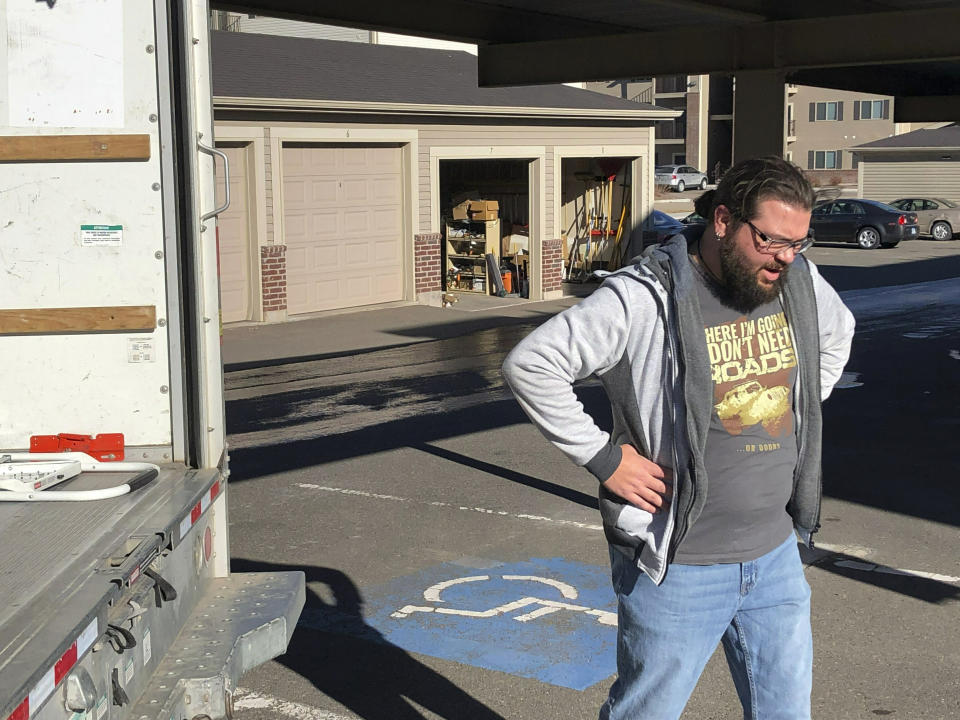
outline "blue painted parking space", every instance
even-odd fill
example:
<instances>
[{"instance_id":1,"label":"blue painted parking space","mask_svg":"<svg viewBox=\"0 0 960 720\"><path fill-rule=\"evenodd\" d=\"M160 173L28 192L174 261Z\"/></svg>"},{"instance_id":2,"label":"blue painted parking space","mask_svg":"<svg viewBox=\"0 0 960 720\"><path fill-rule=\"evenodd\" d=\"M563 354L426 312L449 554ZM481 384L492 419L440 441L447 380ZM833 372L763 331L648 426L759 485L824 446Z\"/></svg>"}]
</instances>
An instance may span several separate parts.
<instances>
[{"instance_id":1,"label":"blue painted parking space","mask_svg":"<svg viewBox=\"0 0 960 720\"><path fill-rule=\"evenodd\" d=\"M387 641L406 650L583 691L615 673L616 623L616 599L610 584L609 569L555 558L505 564L494 564L478 568L449 563L435 566L416 574L399 578L384 586L366 590L365 622Z\"/></svg>"}]
</instances>

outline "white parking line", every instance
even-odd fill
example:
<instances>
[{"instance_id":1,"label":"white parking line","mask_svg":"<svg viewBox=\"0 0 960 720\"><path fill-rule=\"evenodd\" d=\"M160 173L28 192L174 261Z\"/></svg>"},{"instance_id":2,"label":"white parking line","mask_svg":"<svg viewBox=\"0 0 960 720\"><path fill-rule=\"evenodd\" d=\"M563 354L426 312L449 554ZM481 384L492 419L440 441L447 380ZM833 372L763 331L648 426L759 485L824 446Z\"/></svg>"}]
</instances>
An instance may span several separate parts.
<instances>
[{"instance_id":1,"label":"white parking line","mask_svg":"<svg viewBox=\"0 0 960 720\"><path fill-rule=\"evenodd\" d=\"M355 717L342 715L311 706L284 700L268 695L260 694L244 688L238 688L234 695L234 709L240 711L250 709L266 710L270 712L272 716L282 716L299 720L355 720Z\"/></svg>"},{"instance_id":2,"label":"white parking line","mask_svg":"<svg viewBox=\"0 0 960 720\"><path fill-rule=\"evenodd\" d=\"M428 502L404 497L356 490L352 489L323 486L311 483L297 483L300 488L380 500L430 506L491 515L574 527L594 531L603 531L602 525L556 519L543 516L494 510L478 507L471 507L436 501ZM960 583L960 577L917 570L892 568L881 564L870 562L858 562L841 559L833 562L838 566L938 581L953 584ZM873 550L861 546L845 545L835 545L817 542L816 550L832 554L841 554L863 559L876 554Z\"/></svg>"},{"instance_id":3,"label":"white parking line","mask_svg":"<svg viewBox=\"0 0 960 720\"><path fill-rule=\"evenodd\" d=\"M924 571L894 568L871 561L867 559L876 554L872 549L855 545L837 545L817 542L816 549L827 553L844 555L848 557L858 558L856 560L846 559L832 559L834 565L845 568L925 579L952 584L960 584L960 577Z\"/></svg>"},{"instance_id":4,"label":"white parking line","mask_svg":"<svg viewBox=\"0 0 960 720\"><path fill-rule=\"evenodd\" d=\"M512 513L479 507L471 507L436 501L429 502L416 500L409 498L342 488L323 486L311 483L297 483L300 488L362 497L372 499L414 504L472 512L509 518L568 526L594 531L602 531L603 529L601 525L568 520L556 519L543 516L521 513Z\"/></svg>"},{"instance_id":5,"label":"white parking line","mask_svg":"<svg viewBox=\"0 0 960 720\"><path fill-rule=\"evenodd\" d=\"M960 577L946 575L921 571L907 570L903 570L867 562L851 560L837 560L833 562L835 566L865 571L876 572L887 574L927 579L949 584L960 583Z\"/></svg>"}]
</instances>

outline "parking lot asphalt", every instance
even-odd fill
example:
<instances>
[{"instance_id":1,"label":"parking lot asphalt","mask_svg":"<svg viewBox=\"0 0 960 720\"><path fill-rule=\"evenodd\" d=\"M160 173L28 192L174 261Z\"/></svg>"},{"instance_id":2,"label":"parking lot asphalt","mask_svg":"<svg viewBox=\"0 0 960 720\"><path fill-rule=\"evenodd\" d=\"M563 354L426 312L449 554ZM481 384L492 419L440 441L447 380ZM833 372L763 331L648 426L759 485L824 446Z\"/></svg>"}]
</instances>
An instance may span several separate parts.
<instances>
[{"instance_id":1,"label":"parking lot asphalt","mask_svg":"<svg viewBox=\"0 0 960 720\"><path fill-rule=\"evenodd\" d=\"M551 447L527 421L498 376L501 358L532 326L576 301L574 297L556 302L446 310L419 306L303 320L272 329L227 327L224 336L228 433L231 450L231 542L235 569L300 568L307 573L309 599L288 654L245 675L236 701L240 720L283 718L327 720L392 720L396 718L567 719L594 717L612 678L612 628L600 621L613 609L605 547L596 512L595 482ZM825 406L824 507L817 552L804 554L813 597L816 661L813 717L832 720L878 717L942 720L960 716L960 493L956 492L960 331L960 241L936 243L920 240L890 250L862 251L853 246L815 246L810 255L846 297L860 320L848 374ZM697 720L739 717L735 694L720 653L712 659L684 717ZM603 390L590 381L578 390L586 408L605 424ZM353 346L331 351L332 335L353 331ZM534 614L551 602L564 604L556 612Z\"/></svg>"}]
</instances>

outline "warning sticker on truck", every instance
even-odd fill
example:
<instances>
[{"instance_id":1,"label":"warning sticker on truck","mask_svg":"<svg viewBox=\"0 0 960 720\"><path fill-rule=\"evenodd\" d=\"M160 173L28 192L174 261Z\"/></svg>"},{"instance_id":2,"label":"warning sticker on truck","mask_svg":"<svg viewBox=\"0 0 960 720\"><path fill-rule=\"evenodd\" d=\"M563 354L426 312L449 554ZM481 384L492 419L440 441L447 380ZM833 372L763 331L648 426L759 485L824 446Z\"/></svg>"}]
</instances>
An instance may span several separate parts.
<instances>
[{"instance_id":1,"label":"warning sticker on truck","mask_svg":"<svg viewBox=\"0 0 960 720\"><path fill-rule=\"evenodd\" d=\"M128 363L134 363L155 362L156 358L155 345L153 340L149 338L128 338Z\"/></svg>"},{"instance_id":2,"label":"warning sticker on truck","mask_svg":"<svg viewBox=\"0 0 960 720\"><path fill-rule=\"evenodd\" d=\"M122 245L123 229L123 225L81 225L80 234L80 238L81 246L88 247L119 247Z\"/></svg>"}]
</instances>

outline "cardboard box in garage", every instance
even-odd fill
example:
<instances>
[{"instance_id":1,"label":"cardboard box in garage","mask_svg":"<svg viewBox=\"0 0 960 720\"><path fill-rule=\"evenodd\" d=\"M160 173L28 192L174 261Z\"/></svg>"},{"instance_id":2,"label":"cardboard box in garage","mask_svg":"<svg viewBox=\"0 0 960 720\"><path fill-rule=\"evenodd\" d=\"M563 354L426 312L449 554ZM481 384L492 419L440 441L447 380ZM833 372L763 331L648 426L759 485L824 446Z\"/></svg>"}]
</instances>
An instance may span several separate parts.
<instances>
[{"instance_id":1,"label":"cardboard box in garage","mask_svg":"<svg viewBox=\"0 0 960 720\"><path fill-rule=\"evenodd\" d=\"M499 208L498 201L492 200L466 200L455 206L452 210L453 220L474 220L479 221L496 220L499 216Z\"/></svg>"},{"instance_id":2,"label":"cardboard box in garage","mask_svg":"<svg viewBox=\"0 0 960 720\"><path fill-rule=\"evenodd\" d=\"M469 200L469 209L470 219L486 221L499 219L499 206L498 201L492 200Z\"/></svg>"}]
</instances>

